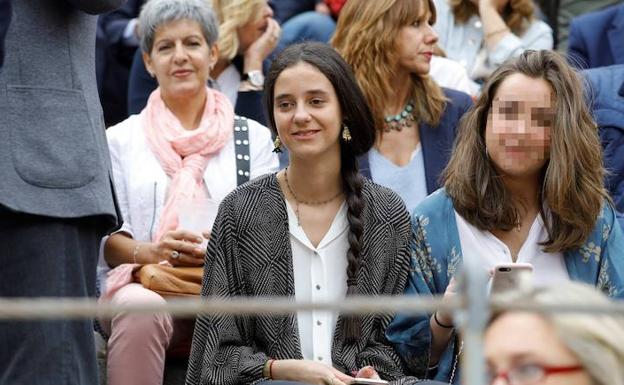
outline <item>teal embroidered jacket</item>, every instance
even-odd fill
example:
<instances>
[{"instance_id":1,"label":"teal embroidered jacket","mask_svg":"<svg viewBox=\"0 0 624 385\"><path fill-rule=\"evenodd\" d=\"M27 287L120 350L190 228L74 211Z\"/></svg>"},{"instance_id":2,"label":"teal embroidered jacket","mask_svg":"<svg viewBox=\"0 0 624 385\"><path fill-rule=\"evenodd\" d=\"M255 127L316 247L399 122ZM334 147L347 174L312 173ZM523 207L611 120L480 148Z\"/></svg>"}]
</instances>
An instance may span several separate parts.
<instances>
[{"instance_id":1,"label":"teal embroidered jacket","mask_svg":"<svg viewBox=\"0 0 624 385\"><path fill-rule=\"evenodd\" d=\"M462 253L452 200L443 189L439 189L424 200L412 213L412 228L414 240L411 255L411 269L405 292L408 295L420 295L427 296L443 294L451 278L455 275L462 261ZM611 297L624 299L624 237L613 207L606 201L594 229L585 243L581 248L564 252L564 260L570 279L593 285ZM429 324L430 314L398 314L385 333L406 363L412 374L420 378L432 378L439 381L449 382L455 361L456 349L454 337L439 361L437 370L428 370L431 335ZM460 376L458 367L452 382L457 384Z\"/></svg>"}]
</instances>

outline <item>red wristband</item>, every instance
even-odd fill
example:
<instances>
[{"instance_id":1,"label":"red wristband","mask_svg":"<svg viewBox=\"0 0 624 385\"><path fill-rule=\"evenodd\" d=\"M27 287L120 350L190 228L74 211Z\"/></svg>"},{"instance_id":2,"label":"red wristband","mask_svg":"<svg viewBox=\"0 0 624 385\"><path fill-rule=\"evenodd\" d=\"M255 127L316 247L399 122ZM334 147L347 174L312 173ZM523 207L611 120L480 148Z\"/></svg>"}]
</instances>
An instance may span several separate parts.
<instances>
[{"instance_id":1,"label":"red wristband","mask_svg":"<svg viewBox=\"0 0 624 385\"><path fill-rule=\"evenodd\" d=\"M269 364L269 378L272 379L273 379L272 368L273 364L275 361L276 360L271 360Z\"/></svg>"}]
</instances>

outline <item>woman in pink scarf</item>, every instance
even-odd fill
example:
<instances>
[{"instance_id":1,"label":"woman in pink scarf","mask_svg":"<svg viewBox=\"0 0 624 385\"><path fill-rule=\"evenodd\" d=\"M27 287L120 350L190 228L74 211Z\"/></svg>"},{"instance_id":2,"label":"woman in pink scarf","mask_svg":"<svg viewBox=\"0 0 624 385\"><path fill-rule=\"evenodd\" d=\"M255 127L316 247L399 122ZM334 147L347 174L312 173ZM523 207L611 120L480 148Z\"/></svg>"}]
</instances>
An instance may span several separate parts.
<instances>
[{"instance_id":1,"label":"woman in pink scarf","mask_svg":"<svg viewBox=\"0 0 624 385\"><path fill-rule=\"evenodd\" d=\"M103 259L100 264L104 271L112 267L104 292L104 299L116 303L155 303L165 301L160 295L130 280L130 273L137 264L164 263L174 266L200 266L204 264L205 248L200 245L209 235L210 228L193 231L180 227L179 206L185 202L209 199L219 201L237 185L239 175L251 178L276 170L278 165L269 130L254 121L235 118L232 105L224 94L206 87L210 72L218 58L217 40L218 26L215 16L205 0L150 0L144 7L139 18L143 56L148 72L158 80L159 88L152 93L145 109L140 113L109 129L107 133L117 193L124 220L123 227L103 241ZM110 336L108 340L107 376L109 384L162 384L165 356L173 350L187 352L190 346L178 341L190 341L192 327L167 315L140 315L123 314L100 322ZM234 131L246 131L245 139L235 138ZM238 168L243 161L248 163L248 171ZM237 146L248 146L247 152L240 153Z\"/></svg>"}]
</instances>

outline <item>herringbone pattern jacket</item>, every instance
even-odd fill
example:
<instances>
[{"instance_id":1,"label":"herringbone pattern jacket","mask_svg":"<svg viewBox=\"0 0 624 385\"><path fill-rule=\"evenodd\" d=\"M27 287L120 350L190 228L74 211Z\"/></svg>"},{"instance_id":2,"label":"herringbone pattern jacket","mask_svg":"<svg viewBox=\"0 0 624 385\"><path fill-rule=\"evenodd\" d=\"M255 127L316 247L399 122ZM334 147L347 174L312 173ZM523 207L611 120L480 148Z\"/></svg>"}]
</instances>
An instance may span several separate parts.
<instances>
[{"instance_id":1,"label":"herringbone pattern jacket","mask_svg":"<svg viewBox=\"0 0 624 385\"><path fill-rule=\"evenodd\" d=\"M208 247L202 295L217 298L241 296L281 296L294 298L294 276L287 214L284 198L274 173L257 179L241 186L225 198L220 207ZM238 385L255 383L263 379L262 370L266 359L302 359L295 315L279 316L254 316L208 315L197 318L186 384ZM368 296L402 294L408 277L409 267L410 218L401 199L390 190L366 180L362 193L364 202L363 219L364 230L361 267L357 281L357 294ZM349 375L353 370L369 365L374 366L382 378L400 383L417 382L416 378L404 376L404 367L399 357L385 337L385 330L392 318L391 314L362 316L362 337L355 343L346 343L344 337L344 318L338 317L332 349L332 360L335 367Z\"/></svg>"}]
</instances>

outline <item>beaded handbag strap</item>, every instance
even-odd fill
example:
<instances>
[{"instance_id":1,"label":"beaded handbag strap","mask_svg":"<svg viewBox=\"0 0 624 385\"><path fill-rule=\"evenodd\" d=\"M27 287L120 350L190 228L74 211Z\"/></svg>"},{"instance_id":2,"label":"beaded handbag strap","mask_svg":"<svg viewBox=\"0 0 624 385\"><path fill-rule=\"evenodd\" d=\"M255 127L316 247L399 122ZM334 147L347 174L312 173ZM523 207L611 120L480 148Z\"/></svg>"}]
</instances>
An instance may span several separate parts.
<instances>
[{"instance_id":1,"label":"beaded handbag strap","mask_svg":"<svg viewBox=\"0 0 624 385\"><path fill-rule=\"evenodd\" d=\"M234 138L236 162L237 186L239 186L250 180L250 166L249 143L249 130L247 118L240 116L235 116L234 121Z\"/></svg>"}]
</instances>

